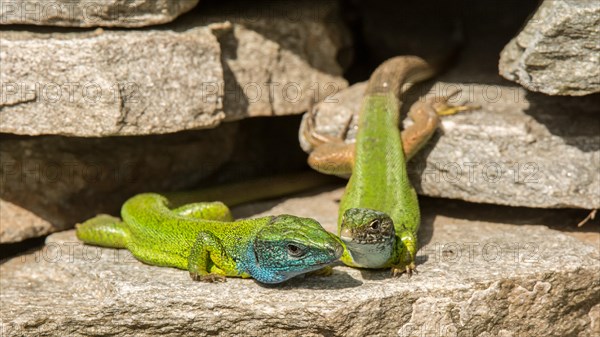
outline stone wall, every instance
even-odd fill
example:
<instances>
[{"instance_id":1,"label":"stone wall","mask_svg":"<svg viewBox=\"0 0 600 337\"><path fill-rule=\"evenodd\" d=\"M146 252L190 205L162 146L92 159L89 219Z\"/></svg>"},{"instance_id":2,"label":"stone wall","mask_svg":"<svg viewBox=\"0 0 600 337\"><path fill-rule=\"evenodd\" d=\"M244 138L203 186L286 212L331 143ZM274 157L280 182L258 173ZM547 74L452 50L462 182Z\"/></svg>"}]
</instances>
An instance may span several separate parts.
<instances>
[{"instance_id":1,"label":"stone wall","mask_svg":"<svg viewBox=\"0 0 600 337\"><path fill-rule=\"evenodd\" d=\"M599 40L600 12L597 1L566 0L414 2L366 1L172 1L6 0L0 4L0 336L195 335L398 336L600 336L600 304L598 219L591 210L600 208ZM441 96L458 87L463 91L452 103L480 104L480 109L443 118L442 128L408 166L410 177L419 194L423 219L419 233L418 274L410 278L391 278L388 271L368 271L336 266L330 278L299 278L273 288L235 278L223 284L192 283L186 271L144 265L126 251L86 246L74 238L73 224L101 212L118 214L121 203L136 192L171 191L306 169L306 153L312 149L298 133L305 127L299 115L315 107L317 133L338 138L349 125L346 141L352 143L365 79L386 58L401 54L417 54L432 60L451 59L445 72L403 94L404 110L423 95ZM338 203L343 191L342 182L296 197L253 203L233 209L237 218L287 213L314 218L335 232ZM45 245L31 247L46 237Z\"/></svg>"},{"instance_id":2,"label":"stone wall","mask_svg":"<svg viewBox=\"0 0 600 337\"><path fill-rule=\"evenodd\" d=\"M50 4L46 2L14 2L3 3L2 24L8 24L0 37L0 77L2 84L0 136L2 168L1 204L2 216L1 243L15 242L67 228L99 212L117 212L120 204L131 195L139 192L183 189L220 180L219 176L240 179L243 174L232 175L226 164L236 162L255 174L270 172L265 157L243 163L242 159L257 158L258 154L276 156L267 162L280 162L279 170L298 169L298 160L280 157L292 153L298 158L297 146L275 136L286 130L285 139L295 139L297 124L290 129L290 122L270 122L268 128L255 126L240 130L234 122L251 117L295 115L306 111L310 104L346 87L348 82L341 75L346 64L337 59L348 59L351 41L335 2L316 2L294 5L297 16L286 15L291 3L271 3L253 6L241 3L201 6L173 22L158 27L155 17L146 14L182 13L195 5L190 2L138 2L128 5L121 2L104 2L102 21L74 15L81 20L53 17L30 23L31 15L21 15L15 11L25 9L45 14ZM114 29L64 29L51 26L88 27L92 21L97 25ZM54 3L86 9L96 2ZM262 150L272 142L282 144L269 154ZM40 28L13 24L40 24ZM148 26L137 29L125 28L139 25ZM133 16L142 20L132 24ZM249 128L265 131L261 135Z\"/></svg>"}]
</instances>

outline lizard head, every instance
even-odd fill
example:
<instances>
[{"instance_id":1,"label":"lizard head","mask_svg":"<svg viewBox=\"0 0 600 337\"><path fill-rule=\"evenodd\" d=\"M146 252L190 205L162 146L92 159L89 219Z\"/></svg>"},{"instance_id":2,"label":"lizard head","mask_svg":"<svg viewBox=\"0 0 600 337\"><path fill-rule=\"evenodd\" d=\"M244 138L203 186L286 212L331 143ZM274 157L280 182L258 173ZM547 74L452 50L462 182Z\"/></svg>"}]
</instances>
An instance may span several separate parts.
<instances>
[{"instance_id":1,"label":"lizard head","mask_svg":"<svg viewBox=\"0 0 600 337\"><path fill-rule=\"evenodd\" d=\"M384 267L391 258L393 253L396 240L394 224L392 219L385 213L366 208L349 208L344 212L338 234L352 257L354 264L360 267L373 268L379 268Z\"/></svg>"},{"instance_id":2,"label":"lizard head","mask_svg":"<svg viewBox=\"0 0 600 337\"><path fill-rule=\"evenodd\" d=\"M338 238L328 232L315 220L308 218L302 218L290 215L281 215L273 218L256 236L253 247L255 259L254 265L249 272L258 282L269 283L278 283L304 273L320 269L339 259L343 252L343 247Z\"/></svg>"}]
</instances>

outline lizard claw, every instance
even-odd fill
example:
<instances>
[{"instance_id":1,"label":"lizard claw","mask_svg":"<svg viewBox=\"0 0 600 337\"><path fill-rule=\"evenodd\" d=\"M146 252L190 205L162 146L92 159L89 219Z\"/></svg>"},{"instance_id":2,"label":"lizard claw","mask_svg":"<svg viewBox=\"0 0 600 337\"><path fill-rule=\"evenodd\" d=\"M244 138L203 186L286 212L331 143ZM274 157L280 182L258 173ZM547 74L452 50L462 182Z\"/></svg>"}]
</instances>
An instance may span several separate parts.
<instances>
[{"instance_id":1,"label":"lizard claw","mask_svg":"<svg viewBox=\"0 0 600 337\"><path fill-rule=\"evenodd\" d=\"M398 277L405 273L407 274L409 278L412 277L413 273L417 275L418 272L414 263L412 262L404 266L400 265L395 265L391 267L391 276L394 277Z\"/></svg>"},{"instance_id":2,"label":"lizard claw","mask_svg":"<svg viewBox=\"0 0 600 337\"><path fill-rule=\"evenodd\" d=\"M302 131L302 135L307 142L314 148L315 148L322 144L327 143L332 141L332 138L317 133L316 128L316 120L315 122L317 108L315 106L311 106L306 113L306 122L305 126Z\"/></svg>"},{"instance_id":3,"label":"lizard claw","mask_svg":"<svg viewBox=\"0 0 600 337\"><path fill-rule=\"evenodd\" d=\"M197 274L199 273L194 273L190 272L190 274L191 278L195 281L206 282L210 283L219 282L226 282L226 277L222 275L211 273L203 275Z\"/></svg>"},{"instance_id":4,"label":"lizard claw","mask_svg":"<svg viewBox=\"0 0 600 337\"><path fill-rule=\"evenodd\" d=\"M443 116L452 115L462 111L466 111L479 109L482 107L479 105L454 105L447 103L451 98L457 95L463 91L461 89L457 89L442 97L440 101L433 104L433 106L438 116Z\"/></svg>"}]
</instances>

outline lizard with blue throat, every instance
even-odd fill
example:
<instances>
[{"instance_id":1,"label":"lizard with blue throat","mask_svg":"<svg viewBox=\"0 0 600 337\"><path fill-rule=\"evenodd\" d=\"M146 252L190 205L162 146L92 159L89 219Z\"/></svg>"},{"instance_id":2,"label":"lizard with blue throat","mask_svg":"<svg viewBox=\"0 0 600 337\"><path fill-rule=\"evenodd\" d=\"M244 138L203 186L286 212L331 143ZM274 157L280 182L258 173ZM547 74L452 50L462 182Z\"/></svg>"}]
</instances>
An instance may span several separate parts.
<instances>
[{"instance_id":1,"label":"lizard with blue throat","mask_svg":"<svg viewBox=\"0 0 600 337\"><path fill-rule=\"evenodd\" d=\"M233 221L230 211L222 202L204 202L192 203L171 209L169 201L165 196L153 193L135 195L125 202L121 210L122 219L108 215L100 215L76 226L76 236L86 243L106 247L128 249L137 259L150 265L174 267L187 270L193 279L208 282L225 281L225 277L253 278L262 283L279 283L298 275L321 269L338 260L344 249L339 239L327 231L315 220L288 215L271 216ZM222 193L217 187L198 192L173 194L173 199L186 200L193 198L206 199ZM322 184L324 179L308 176L309 184ZM223 190L238 190L261 181L238 185ZM296 184L286 185L293 191L307 187L304 181L301 188ZM244 202L244 198L237 197L231 204ZM267 190L261 197L268 197L271 192Z\"/></svg>"}]
</instances>

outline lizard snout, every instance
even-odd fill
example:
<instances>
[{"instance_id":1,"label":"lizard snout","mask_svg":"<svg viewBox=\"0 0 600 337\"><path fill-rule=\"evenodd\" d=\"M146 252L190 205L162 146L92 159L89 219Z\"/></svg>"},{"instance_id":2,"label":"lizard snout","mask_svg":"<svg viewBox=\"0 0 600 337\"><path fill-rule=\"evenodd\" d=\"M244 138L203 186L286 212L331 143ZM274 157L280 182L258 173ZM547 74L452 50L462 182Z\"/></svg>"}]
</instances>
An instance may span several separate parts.
<instances>
[{"instance_id":1,"label":"lizard snout","mask_svg":"<svg viewBox=\"0 0 600 337\"><path fill-rule=\"evenodd\" d=\"M336 242L334 249L332 250L333 254L334 255L336 259L338 259L342 256L343 252L343 247L341 244Z\"/></svg>"}]
</instances>

